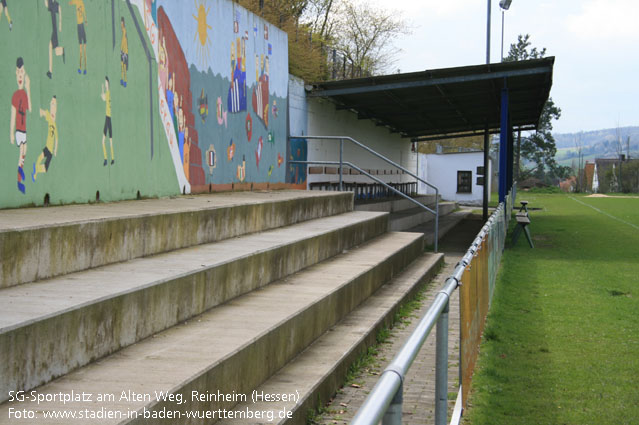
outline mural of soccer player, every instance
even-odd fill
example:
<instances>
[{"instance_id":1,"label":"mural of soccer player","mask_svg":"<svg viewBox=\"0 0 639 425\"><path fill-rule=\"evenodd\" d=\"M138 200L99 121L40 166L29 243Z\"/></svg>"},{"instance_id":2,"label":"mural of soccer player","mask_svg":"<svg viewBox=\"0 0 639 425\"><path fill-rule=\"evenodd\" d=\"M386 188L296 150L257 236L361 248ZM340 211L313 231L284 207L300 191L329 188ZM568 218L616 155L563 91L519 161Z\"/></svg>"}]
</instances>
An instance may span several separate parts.
<instances>
[{"instance_id":1,"label":"mural of soccer player","mask_svg":"<svg viewBox=\"0 0 639 425\"><path fill-rule=\"evenodd\" d=\"M183 152L184 156L183 157L183 167L185 175L188 181L190 173L190 155L191 141L188 130L188 126L185 126L184 131L185 137L184 135L185 144L184 142Z\"/></svg>"},{"instance_id":2,"label":"mural of soccer player","mask_svg":"<svg viewBox=\"0 0 639 425\"><path fill-rule=\"evenodd\" d=\"M166 96L167 104L172 120L174 119L174 112L173 108L174 102L174 83L173 85L174 78L174 74L169 72L168 77L168 86L166 89Z\"/></svg>"},{"instance_id":3,"label":"mural of soccer player","mask_svg":"<svg viewBox=\"0 0 639 425\"><path fill-rule=\"evenodd\" d=\"M164 36L160 36L161 42L159 45L159 72L158 72L160 80L162 87L162 89L167 90L168 88L168 58L166 50L166 42Z\"/></svg>"},{"instance_id":4,"label":"mural of soccer player","mask_svg":"<svg viewBox=\"0 0 639 425\"><path fill-rule=\"evenodd\" d=\"M52 157L57 156L58 144L58 134L56 121L57 109L57 99L55 95L51 99L49 110L40 109L39 111L40 117L44 117L48 126L46 143L42 152L34 163L31 177L33 182L35 182L38 174L47 172L49 168Z\"/></svg>"},{"instance_id":5,"label":"mural of soccer player","mask_svg":"<svg viewBox=\"0 0 639 425\"><path fill-rule=\"evenodd\" d=\"M266 128L268 128L269 112L269 59L267 55L265 58L263 54L260 58L257 54L256 57L256 85L253 90L252 103L254 111Z\"/></svg>"},{"instance_id":6,"label":"mural of soccer player","mask_svg":"<svg viewBox=\"0 0 639 425\"><path fill-rule=\"evenodd\" d=\"M246 99L246 47L245 38L237 38L236 42L231 42L231 81L228 93L227 104L228 112L235 113L247 110Z\"/></svg>"},{"instance_id":7,"label":"mural of soccer player","mask_svg":"<svg viewBox=\"0 0 639 425\"><path fill-rule=\"evenodd\" d=\"M174 93L173 115L172 115L175 134L178 135L179 131L179 111L181 107L181 98L177 90ZM175 85L175 78L174 80L173 79Z\"/></svg>"},{"instance_id":8,"label":"mural of soccer player","mask_svg":"<svg viewBox=\"0 0 639 425\"><path fill-rule=\"evenodd\" d=\"M27 148L27 133L26 124L27 112L31 112L30 80L25 68L23 58L18 56L16 63L16 79L18 88L13 94L11 104L10 139L11 144L17 144L20 150L18 162L18 169L17 184L18 190L24 194L25 190L24 182L25 178L23 169Z\"/></svg>"},{"instance_id":9,"label":"mural of soccer player","mask_svg":"<svg viewBox=\"0 0 639 425\"><path fill-rule=\"evenodd\" d=\"M105 144L105 139L108 131L109 136L111 157L111 165L115 164L114 163L114 153L112 137L112 125L111 118L112 114L111 105L111 99L110 84L108 76L105 76L105 83L102 84L102 88L101 99L105 102L106 106L106 115L104 127L103 132L102 144L104 157L104 161L103 166L106 166L108 162L106 149Z\"/></svg>"},{"instance_id":10,"label":"mural of soccer player","mask_svg":"<svg viewBox=\"0 0 639 425\"><path fill-rule=\"evenodd\" d=\"M184 159L185 137L185 124L184 113L181 107L178 110L178 147L181 159L184 164Z\"/></svg>"},{"instance_id":11,"label":"mural of soccer player","mask_svg":"<svg viewBox=\"0 0 639 425\"><path fill-rule=\"evenodd\" d=\"M56 56L62 56L64 61L64 47L59 46L58 37L58 27L60 32L62 32L62 9L59 4L58 0L44 0L45 6L51 15L52 23L52 32L49 44L49 68L46 74L50 80L52 77L52 64L53 52L55 51ZM56 19L56 15L58 15L59 19Z\"/></svg>"},{"instance_id":12,"label":"mural of soccer player","mask_svg":"<svg viewBox=\"0 0 639 425\"><path fill-rule=\"evenodd\" d=\"M87 43L85 28L85 24L88 24L87 19L85 7L84 0L70 0L68 4L76 6L76 12L77 28L79 47L79 53L80 55L78 73L86 75L87 69L87 64L86 41ZM82 64L84 60L84 69L82 69Z\"/></svg>"},{"instance_id":13,"label":"mural of soccer player","mask_svg":"<svg viewBox=\"0 0 639 425\"><path fill-rule=\"evenodd\" d=\"M127 88L127 81L128 59L128 43L127 34L124 17L121 17L121 30L122 34L121 43L121 78L120 82L123 87Z\"/></svg>"},{"instance_id":14,"label":"mural of soccer player","mask_svg":"<svg viewBox=\"0 0 639 425\"><path fill-rule=\"evenodd\" d=\"M10 32L12 29L12 21L9 12L6 0L0 0L0 19L1 21L3 10L8 20Z\"/></svg>"}]
</instances>

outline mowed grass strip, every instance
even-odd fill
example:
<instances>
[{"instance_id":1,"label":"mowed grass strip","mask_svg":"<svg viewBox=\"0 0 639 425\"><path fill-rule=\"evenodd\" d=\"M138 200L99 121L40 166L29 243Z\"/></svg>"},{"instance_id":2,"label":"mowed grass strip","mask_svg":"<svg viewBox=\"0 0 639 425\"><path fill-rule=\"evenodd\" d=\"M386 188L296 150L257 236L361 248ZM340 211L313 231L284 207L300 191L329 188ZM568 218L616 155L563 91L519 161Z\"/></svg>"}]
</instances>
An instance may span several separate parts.
<instances>
[{"instance_id":1,"label":"mowed grass strip","mask_svg":"<svg viewBox=\"0 0 639 425\"><path fill-rule=\"evenodd\" d=\"M591 198L581 195L520 194L518 200L529 200L529 207L543 209L530 212L535 249L530 249L523 234L515 246L511 246L509 237L499 273L492 305L482 342L481 351L473 382L470 408L465 412L464 423L473 425L520 424L639 424L639 229L639 198Z\"/></svg>"}]
</instances>

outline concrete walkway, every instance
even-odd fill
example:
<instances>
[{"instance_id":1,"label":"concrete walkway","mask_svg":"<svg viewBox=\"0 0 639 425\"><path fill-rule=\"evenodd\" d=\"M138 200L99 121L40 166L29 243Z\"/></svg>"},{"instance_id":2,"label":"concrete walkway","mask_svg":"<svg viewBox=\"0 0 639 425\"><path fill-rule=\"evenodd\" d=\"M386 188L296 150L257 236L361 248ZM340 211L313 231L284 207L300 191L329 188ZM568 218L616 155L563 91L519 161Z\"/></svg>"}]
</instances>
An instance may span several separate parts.
<instances>
[{"instance_id":1,"label":"concrete walkway","mask_svg":"<svg viewBox=\"0 0 639 425\"><path fill-rule=\"evenodd\" d=\"M453 271L455 266L482 226L482 222L473 215L456 225L440 243L440 251L444 252L446 265L427 287L424 298L419 309L415 310L408 324L400 324L391 330L390 336L386 342L378 346L378 352L369 366L363 368L353 381L342 388L328 406L325 413L318 418L317 423L326 424L345 424L349 423L379 378L380 374L401 348L431 304L436 294ZM435 329L433 329L408 374L404 384L403 424L434 424L435 358ZM450 331L449 336L449 419L453 408L459 380L459 298L457 290L451 299L449 322Z\"/></svg>"}]
</instances>

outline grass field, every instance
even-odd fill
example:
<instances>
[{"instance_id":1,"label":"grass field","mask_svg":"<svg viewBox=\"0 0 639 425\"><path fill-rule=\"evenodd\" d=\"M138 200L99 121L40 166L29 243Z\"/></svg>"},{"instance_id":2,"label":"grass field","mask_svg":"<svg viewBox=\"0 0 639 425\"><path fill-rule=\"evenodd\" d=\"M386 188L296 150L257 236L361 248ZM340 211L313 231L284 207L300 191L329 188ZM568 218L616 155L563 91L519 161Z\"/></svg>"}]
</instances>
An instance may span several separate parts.
<instances>
[{"instance_id":1,"label":"grass field","mask_svg":"<svg viewBox=\"0 0 639 425\"><path fill-rule=\"evenodd\" d=\"M471 404L464 417L465 424L639 424L639 198L591 198L575 195L521 194L517 200L527 199L530 207L542 208L531 212L531 229L536 249L530 249L522 235L515 247L508 246L503 257L493 301L482 343L480 358L473 382Z\"/></svg>"}]
</instances>

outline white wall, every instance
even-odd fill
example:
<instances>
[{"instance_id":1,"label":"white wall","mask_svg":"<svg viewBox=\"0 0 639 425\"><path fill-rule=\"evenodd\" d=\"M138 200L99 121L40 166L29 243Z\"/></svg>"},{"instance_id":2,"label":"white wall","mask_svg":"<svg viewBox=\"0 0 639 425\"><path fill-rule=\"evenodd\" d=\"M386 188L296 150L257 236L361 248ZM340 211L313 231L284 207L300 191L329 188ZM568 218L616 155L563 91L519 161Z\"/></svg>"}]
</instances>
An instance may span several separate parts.
<instances>
[{"instance_id":1,"label":"white wall","mask_svg":"<svg viewBox=\"0 0 639 425\"><path fill-rule=\"evenodd\" d=\"M392 133L386 127L376 126L371 120L358 120L357 115L351 111L343 110L337 110L334 103L326 99L307 97L308 129L305 135L340 136L349 136L406 168L416 174L417 153L411 152L411 141ZM376 157L350 142L344 142L344 160L349 161L363 169L384 170L398 172L396 168ZM339 161L339 141L325 141L308 139L308 161L317 160ZM385 182L408 182L416 180L408 175L400 174L376 175ZM308 183L317 181L338 180L338 176L308 174ZM349 181L372 182L367 176L349 175ZM295 127L293 110L291 112L291 130Z\"/></svg>"},{"instance_id":2,"label":"white wall","mask_svg":"<svg viewBox=\"0 0 639 425\"><path fill-rule=\"evenodd\" d=\"M477 175L477 167L483 166L483 152L473 152L471 153L422 154L419 154L419 176L439 188L442 199L450 201L455 201L467 204L481 204L483 200L483 186L476 185ZM457 193L457 171L472 171L472 193ZM421 194L434 193L433 189L427 188L424 184L420 183L418 191ZM491 190L490 179L486 179L488 183L488 192L490 197ZM491 162L489 161L489 176L490 174Z\"/></svg>"},{"instance_id":3,"label":"white wall","mask_svg":"<svg viewBox=\"0 0 639 425\"><path fill-rule=\"evenodd\" d=\"M298 135L307 134L308 124L308 109L305 89L303 80L289 74L289 90L288 94L289 98L289 105L290 135Z\"/></svg>"}]
</instances>

